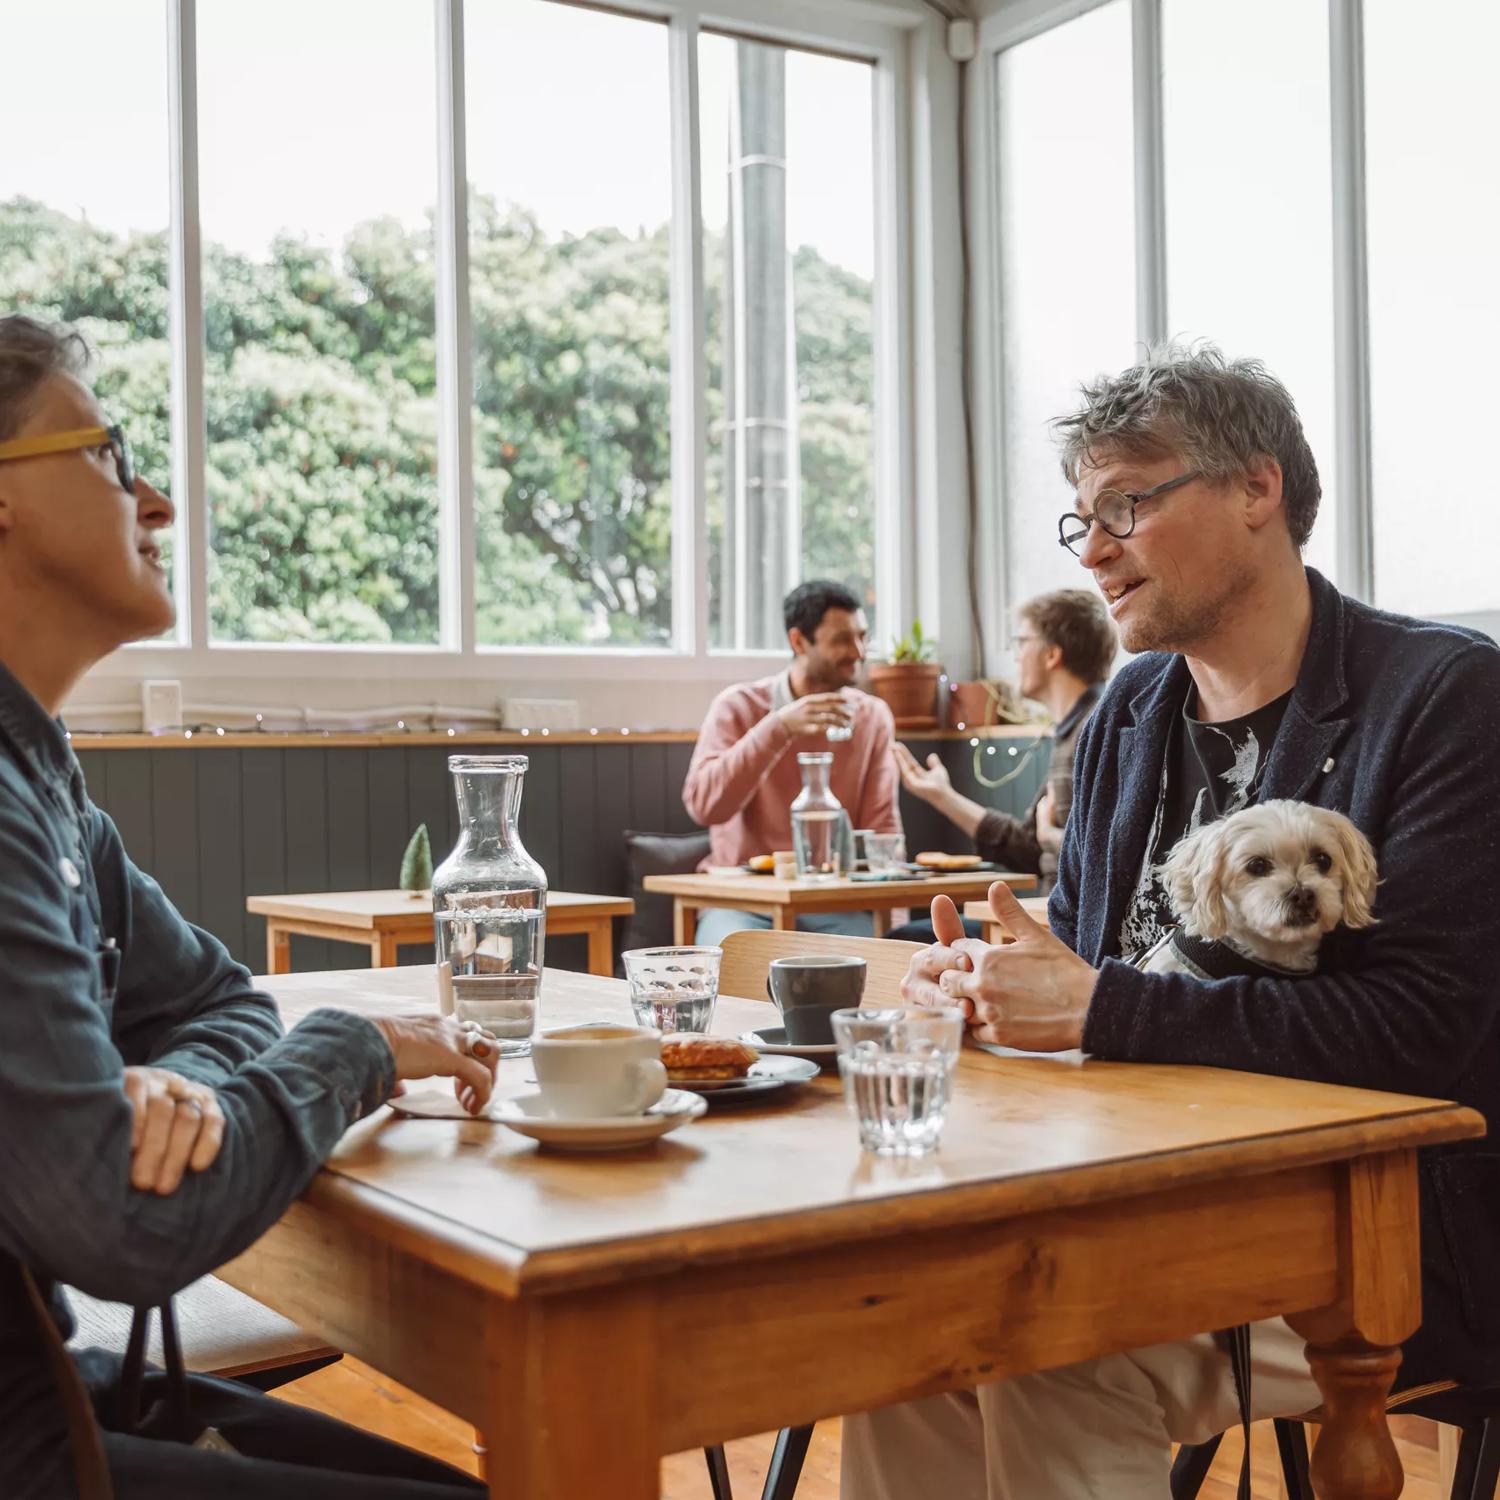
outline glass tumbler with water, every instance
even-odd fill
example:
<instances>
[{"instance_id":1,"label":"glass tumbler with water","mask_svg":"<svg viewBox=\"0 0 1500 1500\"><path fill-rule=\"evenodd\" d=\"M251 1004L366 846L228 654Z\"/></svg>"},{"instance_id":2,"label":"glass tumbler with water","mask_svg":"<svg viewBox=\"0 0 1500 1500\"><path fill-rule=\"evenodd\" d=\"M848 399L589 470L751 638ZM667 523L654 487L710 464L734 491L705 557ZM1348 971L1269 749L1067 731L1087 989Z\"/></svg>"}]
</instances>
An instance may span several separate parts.
<instances>
[{"instance_id":1,"label":"glass tumbler with water","mask_svg":"<svg viewBox=\"0 0 1500 1500\"><path fill-rule=\"evenodd\" d=\"M477 1022L496 1038L502 1056L526 1055L535 1031L544 954L547 878L520 841L518 826L523 780L529 762L525 756L453 756L449 760L462 825L458 843L433 875L434 922L440 1007L444 1013Z\"/></svg>"},{"instance_id":2,"label":"glass tumbler with water","mask_svg":"<svg viewBox=\"0 0 1500 1500\"><path fill-rule=\"evenodd\" d=\"M635 1021L638 1025L652 1027L666 1034L676 1032L703 1033L710 1031L717 997L722 949L715 946L679 946L627 950L622 956Z\"/></svg>"},{"instance_id":3,"label":"glass tumbler with water","mask_svg":"<svg viewBox=\"0 0 1500 1500\"><path fill-rule=\"evenodd\" d=\"M816 880L836 879L844 872L846 855L845 832L847 821L843 808L830 789L829 779L833 757L831 752L799 753L797 758L804 785L791 806L792 833L799 878Z\"/></svg>"},{"instance_id":4,"label":"glass tumbler with water","mask_svg":"<svg viewBox=\"0 0 1500 1500\"><path fill-rule=\"evenodd\" d=\"M834 1011L831 1021L839 1052L838 1061L847 1103L857 1120L861 1146L878 1155L923 1156L939 1147L964 1029L964 1014L958 1007L846 1009Z\"/></svg>"}]
</instances>

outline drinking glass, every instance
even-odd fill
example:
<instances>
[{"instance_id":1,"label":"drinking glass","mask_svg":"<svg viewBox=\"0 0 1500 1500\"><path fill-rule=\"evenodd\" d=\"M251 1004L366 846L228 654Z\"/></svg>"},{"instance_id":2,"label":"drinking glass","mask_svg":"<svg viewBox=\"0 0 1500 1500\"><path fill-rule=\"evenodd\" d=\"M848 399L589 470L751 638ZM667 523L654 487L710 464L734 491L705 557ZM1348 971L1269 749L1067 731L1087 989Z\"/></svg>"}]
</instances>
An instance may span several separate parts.
<instances>
[{"instance_id":1,"label":"drinking glass","mask_svg":"<svg viewBox=\"0 0 1500 1500\"><path fill-rule=\"evenodd\" d=\"M906 863L906 851L904 837L901 833L868 833L865 837L865 856L867 870L872 873L886 873L900 869Z\"/></svg>"},{"instance_id":2,"label":"drinking glass","mask_svg":"<svg viewBox=\"0 0 1500 1500\"><path fill-rule=\"evenodd\" d=\"M958 1007L922 1008L845 1009L833 1012L832 1025L839 1052L838 1061L847 1103L857 1121L861 1146L877 1155L920 1156L938 1149L964 1030L964 1014Z\"/></svg>"},{"instance_id":3,"label":"drinking glass","mask_svg":"<svg viewBox=\"0 0 1500 1500\"><path fill-rule=\"evenodd\" d=\"M722 949L716 946L678 946L628 950L622 955L634 1017L638 1025L652 1027L665 1034L674 1032L707 1033L711 1026L717 997Z\"/></svg>"}]
</instances>

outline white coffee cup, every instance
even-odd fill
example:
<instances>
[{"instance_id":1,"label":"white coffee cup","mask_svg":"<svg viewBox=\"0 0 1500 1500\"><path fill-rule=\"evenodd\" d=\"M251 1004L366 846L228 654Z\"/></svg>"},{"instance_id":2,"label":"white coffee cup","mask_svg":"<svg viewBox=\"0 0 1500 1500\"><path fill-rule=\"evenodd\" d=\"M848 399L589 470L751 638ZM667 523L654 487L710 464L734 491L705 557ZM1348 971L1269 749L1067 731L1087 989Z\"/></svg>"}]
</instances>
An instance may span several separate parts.
<instances>
[{"instance_id":1,"label":"white coffee cup","mask_svg":"<svg viewBox=\"0 0 1500 1500\"><path fill-rule=\"evenodd\" d=\"M607 1023L560 1028L546 1032L533 1041L531 1056L544 1107L559 1118L600 1118L644 1113L662 1097L668 1076L660 1059L661 1033L652 1029Z\"/></svg>"}]
</instances>

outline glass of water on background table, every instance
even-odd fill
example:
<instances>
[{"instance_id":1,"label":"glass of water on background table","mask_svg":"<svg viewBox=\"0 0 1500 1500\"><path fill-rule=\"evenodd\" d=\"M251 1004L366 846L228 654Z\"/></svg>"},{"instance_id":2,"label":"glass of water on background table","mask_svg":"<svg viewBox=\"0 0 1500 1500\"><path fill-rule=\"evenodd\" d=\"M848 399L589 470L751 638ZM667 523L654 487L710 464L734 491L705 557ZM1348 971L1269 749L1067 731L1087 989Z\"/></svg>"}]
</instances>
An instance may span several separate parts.
<instances>
[{"instance_id":1,"label":"glass of water on background table","mask_svg":"<svg viewBox=\"0 0 1500 1500\"><path fill-rule=\"evenodd\" d=\"M657 1029L665 1034L677 1032L706 1033L711 1028L718 990L722 949L716 946L680 946L628 950L622 956L636 1024Z\"/></svg>"},{"instance_id":2,"label":"glass of water on background table","mask_svg":"<svg viewBox=\"0 0 1500 1500\"><path fill-rule=\"evenodd\" d=\"M958 1007L927 1008L841 1009L831 1017L846 1100L857 1121L862 1147L879 1155L917 1156L938 1149L964 1030L964 1014Z\"/></svg>"}]
</instances>

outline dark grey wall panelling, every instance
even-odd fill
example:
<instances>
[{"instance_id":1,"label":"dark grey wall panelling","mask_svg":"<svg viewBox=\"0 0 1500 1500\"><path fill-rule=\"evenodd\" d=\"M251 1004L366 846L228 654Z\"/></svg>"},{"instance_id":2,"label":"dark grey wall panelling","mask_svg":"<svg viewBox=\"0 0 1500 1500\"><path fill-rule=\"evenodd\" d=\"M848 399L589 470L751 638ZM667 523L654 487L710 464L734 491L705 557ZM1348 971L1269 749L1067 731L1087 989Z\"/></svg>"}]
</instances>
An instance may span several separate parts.
<instances>
[{"instance_id":1,"label":"dark grey wall panelling","mask_svg":"<svg viewBox=\"0 0 1500 1500\"><path fill-rule=\"evenodd\" d=\"M243 910L247 895L390 887L397 882L404 845L419 822L427 822L437 864L457 839L458 819L444 746L279 747L271 740L262 748L84 750L79 757L94 801L115 819L131 857L158 880L185 915L216 933L239 959L258 972L265 964L264 923ZM630 743L611 740L594 745L531 745L521 818L522 839L556 888L612 895L626 890L623 831L691 832L695 826L680 801L692 746L685 743ZM1017 770L1016 779L993 791L975 779L975 750L965 741L927 741L906 737L919 759L937 748L957 788L980 802L1023 815L1044 780L1047 740L985 741L978 762L989 779ZM966 848L964 837L929 807L901 794L909 850ZM294 937L294 965L300 970L361 966L367 958L354 946ZM585 941L572 936L549 944L548 961L562 967L584 968ZM401 951L404 963L431 961L431 950L415 946Z\"/></svg>"}]
</instances>

